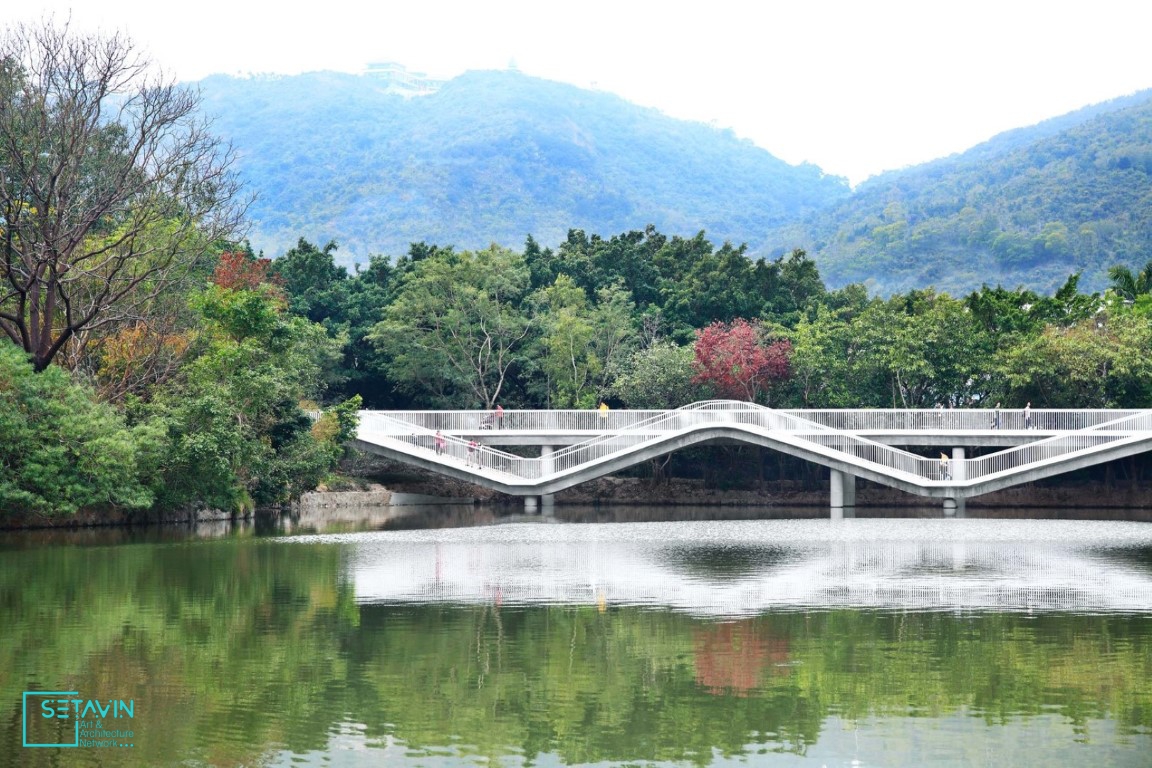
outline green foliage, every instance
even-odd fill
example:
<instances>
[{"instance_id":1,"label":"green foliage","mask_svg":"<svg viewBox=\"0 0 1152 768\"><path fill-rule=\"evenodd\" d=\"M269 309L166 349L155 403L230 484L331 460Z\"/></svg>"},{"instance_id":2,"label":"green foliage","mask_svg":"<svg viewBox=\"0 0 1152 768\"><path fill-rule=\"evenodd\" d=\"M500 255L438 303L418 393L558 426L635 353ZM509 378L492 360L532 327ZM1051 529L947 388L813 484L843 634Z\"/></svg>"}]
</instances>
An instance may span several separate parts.
<instances>
[{"instance_id":1,"label":"green foliage","mask_svg":"<svg viewBox=\"0 0 1152 768\"><path fill-rule=\"evenodd\" d=\"M1124 265L1115 265L1108 270L1108 275L1111 282L1111 288L1124 299L1134 301L1139 297L1152 293L1152 260L1149 260L1139 272L1135 274Z\"/></svg>"},{"instance_id":2,"label":"green foliage","mask_svg":"<svg viewBox=\"0 0 1152 768\"><path fill-rule=\"evenodd\" d=\"M393 403L395 396L389 381L382 376L383 364L380 353L367 337L385 305L391 302L400 277L417 261L426 256L424 244L413 244L409 257L393 265L387 257L373 256L366 267L352 276L335 263L336 243L330 242L320 249L301 237L295 246L272 264L272 275L286 292L289 312L324 327L332 338L340 342L343 359L338 367L325 369L323 373L326 394L331 401L358 395L373 407L383 407Z\"/></svg>"},{"instance_id":3,"label":"green foliage","mask_svg":"<svg viewBox=\"0 0 1152 768\"><path fill-rule=\"evenodd\" d=\"M1069 327L1048 326L1043 332L1001 352L996 361L1005 399L1017 402L1030 402L1041 407L1066 408L1101 408L1143 406L1149 402L1152 391L1152 358L1147 354L1152 345L1152 321L1135 313L1120 313L1110 317L1102 314Z\"/></svg>"},{"instance_id":4,"label":"green foliage","mask_svg":"<svg viewBox=\"0 0 1152 768\"><path fill-rule=\"evenodd\" d=\"M991 349L989 340L972 321L971 315L961 302L929 290L895 296L887 302L873 301L853 322L853 336L860 342L860 352L855 361L856 370L864 374L860 380L881 380L886 383L889 398L870 404L909 408L923 408L937 405L970 406L987 394Z\"/></svg>"},{"instance_id":5,"label":"green foliage","mask_svg":"<svg viewBox=\"0 0 1152 768\"><path fill-rule=\"evenodd\" d=\"M634 344L633 308L627 292L618 284L597 290L597 302L589 301L584 291L566 274L560 274L553 285L538 291L531 297L539 330L536 342L541 353L535 357L534 364L549 382L548 402L554 408L592 408L603 399L608 389L608 375Z\"/></svg>"},{"instance_id":6,"label":"green foliage","mask_svg":"<svg viewBox=\"0 0 1152 768\"><path fill-rule=\"evenodd\" d=\"M794 347L793 368L798 397L803 404L818 407L890 407L921 408L944 404L966 406L982 401L992 387L991 372L992 339L964 303L932 291L915 291L894 296L888 301L874 299L861 304L857 298L839 309L819 307L811 318L802 319L793 331Z\"/></svg>"},{"instance_id":7,"label":"green foliage","mask_svg":"<svg viewBox=\"0 0 1152 768\"><path fill-rule=\"evenodd\" d=\"M590 348L598 330L593 324L585 294L567 275L560 275L552 286L541 290L535 300L540 310L541 332L539 342L542 352L538 365L553 385L555 396L549 393L550 406L562 408L587 408L596 405L595 393L588 390L590 383L601 371L602 363Z\"/></svg>"},{"instance_id":8,"label":"green foliage","mask_svg":"<svg viewBox=\"0 0 1152 768\"><path fill-rule=\"evenodd\" d=\"M342 444L355 437L359 421L359 412L363 406L363 400L358 394L334 406L331 411L335 416L338 426L337 441Z\"/></svg>"},{"instance_id":9,"label":"green foliage","mask_svg":"<svg viewBox=\"0 0 1152 768\"><path fill-rule=\"evenodd\" d=\"M289 297L289 311L310 321L330 327L341 322L345 306L349 300L349 279L346 269L335 264L336 243L332 240L319 250L304 238L300 238L296 245L272 263L272 274L277 277Z\"/></svg>"},{"instance_id":10,"label":"green foliage","mask_svg":"<svg viewBox=\"0 0 1152 768\"><path fill-rule=\"evenodd\" d=\"M679 346L668 341L659 341L651 346L633 353L630 359L616 376L610 394L621 401L626 407L640 409L672 409L707 398L710 393L708 389L695 381L694 352L691 346Z\"/></svg>"},{"instance_id":11,"label":"green foliage","mask_svg":"<svg viewBox=\"0 0 1152 768\"><path fill-rule=\"evenodd\" d=\"M165 423L171 448L158 494L161 505L203 504L227 510L248 511L257 506L283 502L315 487L340 455L338 439L347 434L348 416L340 422L337 439L316 439L310 418L299 408L301 400L318 398L322 370L336 365L340 341L329 338L323 327L283 312L283 299L267 284L252 290L235 290L210 286L194 302L203 314L205 326L197 356L185 366L183 385L159 396L151 414Z\"/></svg>"},{"instance_id":12,"label":"green foliage","mask_svg":"<svg viewBox=\"0 0 1152 768\"><path fill-rule=\"evenodd\" d=\"M876 383L860 376L854 365L858 352L857 339L851 318L846 312L833 310L821 305L817 307L814 317L801 319L791 334L792 344L792 383L795 402L802 407L851 407L861 401L862 385Z\"/></svg>"},{"instance_id":13,"label":"green foliage","mask_svg":"<svg viewBox=\"0 0 1152 768\"><path fill-rule=\"evenodd\" d=\"M154 498L141 479L150 469L148 460L155 452L156 435L146 427L134 430L125 425L124 418L110 406L96 402L91 391L72 383L67 373L55 367L36 374L27 355L15 345L0 342L0 513L12 514L71 515L83 507L118 507L137 509L148 507Z\"/></svg>"},{"instance_id":14,"label":"green foliage","mask_svg":"<svg viewBox=\"0 0 1152 768\"><path fill-rule=\"evenodd\" d=\"M198 310L205 319L212 322L216 328L238 343L248 339L272 341L281 325L280 293L272 286L264 284L250 290L236 290L213 285L200 294L193 297L193 307Z\"/></svg>"},{"instance_id":15,"label":"green foliage","mask_svg":"<svg viewBox=\"0 0 1152 768\"><path fill-rule=\"evenodd\" d=\"M697 323L711 324L737 311L751 311L775 337L791 342L791 376L774 387L773 403L785 407L896 407L971 406L996 400L1139 405L1149 399L1140 366L1109 358L1095 369L1112 380L1100 391L1055 392L1044 380L1077 381L1058 372L1055 348L1036 346L1045 338L1095 317L1109 301L1123 314L1119 296L1080 292L1080 274L1071 274L1050 297L1024 288L984 287L960 300L928 289L872 299L859 283L828 293L815 265L801 249L775 260L751 260L729 244L716 251L702 233L690 240L665 236L650 227L605 239L573 229L555 252L528 238L523 255L496 246L472 253L417 242L395 265L380 257L365 271L348 278L333 262L334 245L318 250L303 240L277 271L286 277L288 306L343 333L344 359L336 379L357 382L387 396L386 407L492 407L499 401L530 407L590 407L607 395L630 407L676 407L716 392L688 383L693 373L677 341L695 335ZM200 304L223 327L263 332L246 308L260 304L251 297L226 300L209 293ZM1128 313L1146 318L1142 303L1136 301ZM1125 354L1138 355L1133 341L1120 344ZM1046 373L1034 370L1041 361L1056 366ZM336 293L322 294L316 280ZM904 215L892 206L885 215Z\"/></svg>"},{"instance_id":16,"label":"green foliage","mask_svg":"<svg viewBox=\"0 0 1152 768\"><path fill-rule=\"evenodd\" d=\"M494 246L484 251L455 253L441 252L415 262L403 278L394 302L383 308L384 319L367 336L386 357L392 378L410 391L426 393L427 399L438 405L491 408L496 404L513 368L520 361L533 325L523 305L529 285L529 271L522 255Z\"/></svg>"}]
</instances>

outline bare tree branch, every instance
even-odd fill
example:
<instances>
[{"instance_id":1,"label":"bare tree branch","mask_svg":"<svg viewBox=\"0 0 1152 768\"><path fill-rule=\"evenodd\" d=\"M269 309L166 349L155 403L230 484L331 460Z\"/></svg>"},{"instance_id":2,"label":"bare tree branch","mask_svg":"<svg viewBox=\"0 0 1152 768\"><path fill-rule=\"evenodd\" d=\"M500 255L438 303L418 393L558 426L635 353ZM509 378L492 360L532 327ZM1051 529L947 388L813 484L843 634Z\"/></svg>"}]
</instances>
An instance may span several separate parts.
<instances>
[{"instance_id":1,"label":"bare tree branch","mask_svg":"<svg viewBox=\"0 0 1152 768\"><path fill-rule=\"evenodd\" d=\"M200 94L160 79L124 35L92 36L72 34L66 25L11 26L0 39L0 330L30 353L38 371L47 367L72 340L107 326L122 327L145 314L146 307L185 278L218 242L236 237L245 206L232 170L232 148L213 136L199 112Z\"/></svg>"}]
</instances>

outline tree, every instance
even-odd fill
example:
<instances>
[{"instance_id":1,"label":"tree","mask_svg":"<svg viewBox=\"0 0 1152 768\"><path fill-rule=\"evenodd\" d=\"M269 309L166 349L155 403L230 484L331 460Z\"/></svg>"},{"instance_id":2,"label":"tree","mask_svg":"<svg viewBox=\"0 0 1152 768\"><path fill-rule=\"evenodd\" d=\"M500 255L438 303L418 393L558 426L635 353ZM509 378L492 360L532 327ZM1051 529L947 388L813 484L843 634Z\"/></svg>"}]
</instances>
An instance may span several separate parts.
<instances>
[{"instance_id":1,"label":"tree","mask_svg":"<svg viewBox=\"0 0 1152 768\"><path fill-rule=\"evenodd\" d=\"M794 315L804 310L810 300L822 298L827 292L815 262L811 260L803 249L795 248L786 260L783 256L774 262L779 268L779 290L772 307L774 313L778 315Z\"/></svg>"},{"instance_id":2,"label":"tree","mask_svg":"<svg viewBox=\"0 0 1152 768\"><path fill-rule=\"evenodd\" d=\"M243 251L224 251L220 256L209 281L222 288L232 290L254 290L264 283L277 286L278 282L270 278L272 264L271 260L266 258L258 259Z\"/></svg>"},{"instance_id":3,"label":"tree","mask_svg":"<svg viewBox=\"0 0 1152 768\"><path fill-rule=\"evenodd\" d=\"M790 371L791 343L785 340L768 342L764 339L761 325L738 318L730 324L717 322L698 332L695 347L696 382L711 384L720 396L757 402L763 397L766 402L771 385L788 378Z\"/></svg>"},{"instance_id":4,"label":"tree","mask_svg":"<svg viewBox=\"0 0 1152 768\"><path fill-rule=\"evenodd\" d=\"M874 387L859 394L860 405L911 408L922 408L940 404L963 406L980 402L990 390L992 345L988 335L963 303L947 295L925 290L895 295L886 302L874 301L853 320L852 333L858 351L853 360L852 376L857 382L884 383L887 393Z\"/></svg>"},{"instance_id":5,"label":"tree","mask_svg":"<svg viewBox=\"0 0 1152 768\"><path fill-rule=\"evenodd\" d=\"M1135 274L1127 267L1123 265L1116 265L1109 268L1108 273L1113 290L1125 299L1133 301L1142 295L1152 293L1152 260L1149 260L1141 270Z\"/></svg>"},{"instance_id":6,"label":"tree","mask_svg":"<svg viewBox=\"0 0 1152 768\"><path fill-rule=\"evenodd\" d=\"M560 274L553 285L537 292L533 298L538 310L537 323L540 329L539 343L542 351L537 364L547 376L549 384L548 403L554 407L581 408L593 407L607 394L609 378L634 338L632 314L633 308L627 291L619 283L599 289L595 305L589 302L584 291L567 274Z\"/></svg>"},{"instance_id":7,"label":"tree","mask_svg":"<svg viewBox=\"0 0 1152 768\"><path fill-rule=\"evenodd\" d=\"M692 241L674 237L655 255L654 262L660 270L662 310L670 325L673 339L690 340L697 329L714 322L731 322L737 318L759 316L778 276L778 269L761 261L754 265L748 258L744 247L735 248L726 242L716 253L701 231Z\"/></svg>"},{"instance_id":8,"label":"tree","mask_svg":"<svg viewBox=\"0 0 1152 768\"><path fill-rule=\"evenodd\" d=\"M792 332L793 352L791 364L796 395L802 407L849 407L860 403L853 395L859 380L850 373L856 351L855 346L856 339L850 323L840 313L821 305L816 308L814 319L802 318Z\"/></svg>"},{"instance_id":9,"label":"tree","mask_svg":"<svg viewBox=\"0 0 1152 768\"><path fill-rule=\"evenodd\" d=\"M568 275L560 274L553 285L539 291L535 298L539 309L538 321L541 329L539 365L550 383L548 395L550 407L573 408L585 408L594 406L595 393L589 391L589 384L601 371L602 361L591 351L597 330L592 321L585 292Z\"/></svg>"},{"instance_id":10,"label":"tree","mask_svg":"<svg viewBox=\"0 0 1152 768\"><path fill-rule=\"evenodd\" d=\"M529 271L522 255L493 245L485 251L471 252L441 251L415 262L404 277L394 302L385 308L384 319L374 327L368 338L388 357L386 368L392 379L445 404L455 397L458 406L473 405L491 409L496 403L514 365L519 363L533 324L520 306L529 285Z\"/></svg>"},{"instance_id":11,"label":"tree","mask_svg":"<svg viewBox=\"0 0 1152 768\"><path fill-rule=\"evenodd\" d=\"M187 275L218 241L228 239L238 226L241 211L237 182L230 171L232 152L208 131L197 93L154 77L127 37L77 35L48 21L38 26L14 25L0 36L0 246L0 330L31 355L35 370L42 371L80 334L119 323L133 323L146 313L149 303Z\"/></svg>"},{"instance_id":12,"label":"tree","mask_svg":"<svg viewBox=\"0 0 1152 768\"><path fill-rule=\"evenodd\" d=\"M283 283L289 298L289 311L313 322L321 323L330 329L338 327L346 320L344 316L348 299L348 274L344 268L336 266L334 255L338 245L332 240L319 249L305 239L300 237L296 246L290 249L272 264L272 271Z\"/></svg>"},{"instance_id":13,"label":"tree","mask_svg":"<svg viewBox=\"0 0 1152 768\"><path fill-rule=\"evenodd\" d=\"M640 409L674 409L705 398L705 387L695 381L694 356L693 348L689 346L682 347L666 341L658 341L645 349L634 352L628 364L614 377L611 393L629 408Z\"/></svg>"}]
</instances>

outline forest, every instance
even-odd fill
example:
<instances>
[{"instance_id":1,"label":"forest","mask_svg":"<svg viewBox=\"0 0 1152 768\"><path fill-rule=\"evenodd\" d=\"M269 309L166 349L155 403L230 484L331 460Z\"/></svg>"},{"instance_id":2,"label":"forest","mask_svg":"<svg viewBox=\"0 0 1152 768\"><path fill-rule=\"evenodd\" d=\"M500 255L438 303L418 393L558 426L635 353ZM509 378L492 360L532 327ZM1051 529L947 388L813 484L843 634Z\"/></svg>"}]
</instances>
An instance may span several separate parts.
<instances>
[{"instance_id":1,"label":"forest","mask_svg":"<svg viewBox=\"0 0 1152 768\"><path fill-rule=\"evenodd\" d=\"M234 149L209 129L196 91L140 79L131 47L121 38L76 37L48 24L9 31L0 41L0 331L0 494L0 517L143 514L158 510L211 508L240 513L289 501L336 474L359 409L590 408L603 400L618 408L672 408L707 398L734 398L776 407L1021 407L1145 407L1152 393L1152 260L1139 271L1114 263L1104 290L1083 291L1077 271L1050 293L987 284L958 298L928 285L881 297L859 281L829 290L816 263L802 248L774 257L757 256L725 239L717 247L703 229L690 236L662 233L655 224L604 236L571 226L558 244L544 244L529 234L519 250L496 244L471 250L431 240L414 241L400 257L376 255L351 270L339 263L339 244L300 238L278 259L265 258L242 237L249 198L237 178ZM118 121L109 121L103 106L116 102Z\"/></svg>"},{"instance_id":2,"label":"forest","mask_svg":"<svg viewBox=\"0 0 1152 768\"><path fill-rule=\"evenodd\" d=\"M334 263L335 243L318 248L304 239L268 267L288 295L288 312L322 325L343 344L342 362L331 370L330 398L360 396L373 408L592 408L602 399L626 408L669 408L712 397L743 399L775 407L877 408L987 407L997 402L1055 408L1140 407L1149 401L1152 365L1144 352L1152 339L1152 262L1137 273L1117 265L1105 292L1082 292L1074 274L1052 295L988 285L959 299L927 287L884 298L870 295L859 283L828 291L813 261L801 249L776 259L752 259L728 244L716 249L702 234L690 239L663 235L650 228L605 238L573 230L557 248L543 248L530 237L522 252L496 247L472 253L418 243L400 260L373 259L368 269L351 275Z\"/></svg>"}]
</instances>

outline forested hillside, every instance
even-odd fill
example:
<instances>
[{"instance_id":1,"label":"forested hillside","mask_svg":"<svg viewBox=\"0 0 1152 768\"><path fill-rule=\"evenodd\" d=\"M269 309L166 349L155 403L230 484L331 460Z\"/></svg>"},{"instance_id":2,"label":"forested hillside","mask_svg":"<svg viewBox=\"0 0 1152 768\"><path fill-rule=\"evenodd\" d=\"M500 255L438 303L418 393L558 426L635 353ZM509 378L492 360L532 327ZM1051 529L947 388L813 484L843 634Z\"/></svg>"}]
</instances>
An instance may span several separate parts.
<instances>
[{"instance_id":1,"label":"forested hillside","mask_svg":"<svg viewBox=\"0 0 1152 768\"><path fill-rule=\"evenodd\" d=\"M205 113L216 116L215 129L239 149L239 174L258 197L249 211L252 244L272 257L284 253L302 234L319 241L337 240L341 263L365 263L372 254L403 255L413 241L460 248L520 247L529 235L545 246L560 244L572 229L607 237L649 226L685 237L704 231L711 242L747 243L749 256L784 254L799 246L808 251L832 285L862 282L880 294L931 286L959 295L989 282L1051 292L1073 272L1081 272L1084 288L1102 289L1112 264L1142 265L1152 249L1152 92L1144 92L1003 134L964 153L874 178L851 193L843 179L824 175L815 165L791 166L727 131L671 118L611 95L507 72L468 72L429 95L405 98L370 76L325 73L242 79L216 75L201 82Z\"/></svg>"},{"instance_id":2,"label":"forested hillside","mask_svg":"<svg viewBox=\"0 0 1152 768\"><path fill-rule=\"evenodd\" d=\"M520 248L529 234L549 246L562 242L571 228L608 236L650 225L689 237L704 229L713 242L749 243L751 253L781 245L764 241L767 232L848 195L845 180L826 176L813 165L791 166L728 131L674 119L603 93L507 72L467 72L431 95L405 98L372 77L329 73L244 79L215 76L200 82L205 112L215 117L214 129L239 149L238 171L258 197L249 211L252 244L270 256L280 255L303 234L319 241L338 240L341 260L365 262L370 254L402 255L413 241L480 249L493 243Z\"/></svg>"},{"instance_id":3,"label":"forested hillside","mask_svg":"<svg viewBox=\"0 0 1152 768\"><path fill-rule=\"evenodd\" d=\"M1082 286L1095 290L1107 285L1109 266L1143 264L1152 252L1152 90L1001 135L962 154L901 171L884 174L861 185L852 196L810 218L805 225L777 230L769 239L807 248L833 285L859 281L882 293L934 286L958 295L990 282L1049 292L1062 284L1070 272L1082 272Z\"/></svg>"}]
</instances>

